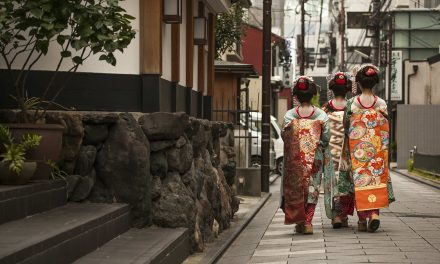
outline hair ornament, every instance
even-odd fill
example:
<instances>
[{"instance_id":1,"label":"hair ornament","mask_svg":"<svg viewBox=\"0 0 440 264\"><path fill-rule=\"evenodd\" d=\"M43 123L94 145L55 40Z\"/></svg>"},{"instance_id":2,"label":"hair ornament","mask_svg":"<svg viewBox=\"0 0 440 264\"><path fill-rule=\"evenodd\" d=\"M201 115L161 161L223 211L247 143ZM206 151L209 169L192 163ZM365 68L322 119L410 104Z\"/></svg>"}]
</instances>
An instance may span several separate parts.
<instances>
[{"instance_id":1,"label":"hair ornament","mask_svg":"<svg viewBox=\"0 0 440 264\"><path fill-rule=\"evenodd\" d=\"M344 73L343 72L339 72L335 74L335 83L339 85L345 85L346 83L346 77Z\"/></svg>"},{"instance_id":2,"label":"hair ornament","mask_svg":"<svg viewBox=\"0 0 440 264\"><path fill-rule=\"evenodd\" d=\"M372 68L368 68L365 73L367 75L365 76L370 76L370 77L375 75L378 73Z\"/></svg>"},{"instance_id":3,"label":"hair ornament","mask_svg":"<svg viewBox=\"0 0 440 264\"><path fill-rule=\"evenodd\" d=\"M300 90L307 90L308 88L308 83L306 81L310 82L309 83L313 82L313 79L311 77L305 76L299 76L295 84L296 88Z\"/></svg>"},{"instance_id":4,"label":"hair ornament","mask_svg":"<svg viewBox=\"0 0 440 264\"><path fill-rule=\"evenodd\" d=\"M362 65L358 71L362 71L365 75L371 77L380 73L380 70L375 65L371 64L364 64L366 65Z\"/></svg>"},{"instance_id":5,"label":"hair ornament","mask_svg":"<svg viewBox=\"0 0 440 264\"><path fill-rule=\"evenodd\" d=\"M307 89L306 85L305 80L304 78L300 78L298 81L298 89L303 90L307 90Z\"/></svg>"}]
</instances>

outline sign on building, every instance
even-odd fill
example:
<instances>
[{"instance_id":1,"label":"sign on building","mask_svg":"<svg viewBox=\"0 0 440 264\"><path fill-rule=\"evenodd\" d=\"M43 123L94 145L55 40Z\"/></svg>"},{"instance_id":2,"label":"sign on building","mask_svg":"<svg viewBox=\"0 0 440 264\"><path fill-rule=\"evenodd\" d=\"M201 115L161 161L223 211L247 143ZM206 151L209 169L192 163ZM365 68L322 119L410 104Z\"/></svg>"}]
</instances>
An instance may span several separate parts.
<instances>
[{"instance_id":1,"label":"sign on building","mask_svg":"<svg viewBox=\"0 0 440 264\"><path fill-rule=\"evenodd\" d=\"M392 51L392 57L391 62L392 66L391 73L391 101L399 101L403 100L402 91L402 73L403 69L402 65L403 65L402 51L398 50L400 51ZM386 96L388 99L388 88L387 91L387 96ZM387 73L387 78L389 78L388 74L388 70Z\"/></svg>"},{"instance_id":2,"label":"sign on building","mask_svg":"<svg viewBox=\"0 0 440 264\"><path fill-rule=\"evenodd\" d=\"M388 41L380 41L379 50L379 66L382 67L386 67L388 63L388 55L387 57L388 51Z\"/></svg>"}]
</instances>

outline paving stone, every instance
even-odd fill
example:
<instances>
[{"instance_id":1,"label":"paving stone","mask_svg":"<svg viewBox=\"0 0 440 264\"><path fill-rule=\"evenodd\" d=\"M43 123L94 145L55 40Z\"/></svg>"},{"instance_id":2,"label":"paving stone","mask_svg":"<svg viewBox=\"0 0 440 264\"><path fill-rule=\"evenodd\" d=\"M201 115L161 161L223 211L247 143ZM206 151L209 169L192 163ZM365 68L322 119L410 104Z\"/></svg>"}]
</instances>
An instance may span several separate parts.
<instances>
[{"instance_id":1,"label":"paving stone","mask_svg":"<svg viewBox=\"0 0 440 264\"><path fill-rule=\"evenodd\" d=\"M282 238L280 239L264 239L260 241L259 245L281 245L286 244L290 245L292 242L292 238Z\"/></svg>"},{"instance_id":2,"label":"paving stone","mask_svg":"<svg viewBox=\"0 0 440 264\"><path fill-rule=\"evenodd\" d=\"M286 255L283 255L279 256L269 256L271 257L263 256L253 256L250 260L249 262L252 263L257 263L274 262L286 261L288 260L288 256ZM245 263L244 261L242 264ZM225 264L227 264L226 262Z\"/></svg>"},{"instance_id":3,"label":"paving stone","mask_svg":"<svg viewBox=\"0 0 440 264\"><path fill-rule=\"evenodd\" d=\"M227 256L228 257L223 257L216 263L221 264L241 264L248 263L248 262L251 258L251 256L235 256L231 257Z\"/></svg>"},{"instance_id":4,"label":"paving stone","mask_svg":"<svg viewBox=\"0 0 440 264\"><path fill-rule=\"evenodd\" d=\"M269 249L265 250L261 250L257 248L254 252L253 256L259 256L257 257L266 256L284 256L282 255L288 256L291 252L290 247L283 247L285 248Z\"/></svg>"},{"instance_id":5,"label":"paving stone","mask_svg":"<svg viewBox=\"0 0 440 264\"><path fill-rule=\"evenodd\" d=\"M238 239L244 243L254 243L258 239L253 256L249 262L239 262L240 264L251 263L325 263L330 264L339 263L439 263L440 255L440 218L427 218L426 216L440 211L440 203L425 203L431 199L440 199L440 192L429 187L393 174L394 191L398 200L387 209L381 210L381 226L376 233L357 232L357 216L350 217L349 222L350 228L333 229L330 220L326 218L322 194L320 197L312 223L315 231L313 235L295 234L293 225L284 225L284 213L277 208L279 196L279 179L271 188L273 209L258 214ZM424 200L420 198L420 193L425 194ZM231 261L219 263L235 263ZM229 258L228 254L223 255Z\"/></svg>"}]
</instances>

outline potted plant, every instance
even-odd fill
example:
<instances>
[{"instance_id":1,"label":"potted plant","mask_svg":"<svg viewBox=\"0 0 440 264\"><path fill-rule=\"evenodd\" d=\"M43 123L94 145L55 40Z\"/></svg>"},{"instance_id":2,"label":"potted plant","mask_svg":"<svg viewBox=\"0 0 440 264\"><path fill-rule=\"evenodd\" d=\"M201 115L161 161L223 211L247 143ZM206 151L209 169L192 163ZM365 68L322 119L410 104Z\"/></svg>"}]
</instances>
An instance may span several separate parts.
<instances>
[{"instance_id":1,"label":"potted plant","mask_svg":"<svg viewBox=\"0 0 440 264\"><path fill-rule=\"evenodd\" d=\"M0 125L0 143L2 144L0 153L0 184L12 185L25 184L28 182L35 172L37 167L36 161L27 160L25 156L29 150L39 146L42 136L34 134L27 134L22 136L20 142L17 142L8 129L4 126Z\"/></svg>"},{"instance_id":2,"label":"potted plant","mask_svg":"<svg viewBox=\"0 0 440 264\"><path fill-rule=\"evenodd\" d=\"M131 25L132 16L128 15L120 5L120 0L67 0L63 1L55 0L2 0L0 4L0 66L8 71L10 90L15 91L11 95L17 104L19 124L9 125L12 134L17 138L25 134L37 134L42 135L40 147L32 151L36 155L35 160L45 160L49 159L57 161L61 152L63 127L44 124L47 111L61 106L56 101L59 95L65 88L80 66L91 56L99 56L99 60L104 61L112 65L116 65L115 52L122 52L130 43L136 34ZM28 81L29 74L42 59L49 54L52 62L51 76L41 91ZM40 161L36 174L36 178L48 178L51 170L49 166Z\"/></svg>"}]
</instances>

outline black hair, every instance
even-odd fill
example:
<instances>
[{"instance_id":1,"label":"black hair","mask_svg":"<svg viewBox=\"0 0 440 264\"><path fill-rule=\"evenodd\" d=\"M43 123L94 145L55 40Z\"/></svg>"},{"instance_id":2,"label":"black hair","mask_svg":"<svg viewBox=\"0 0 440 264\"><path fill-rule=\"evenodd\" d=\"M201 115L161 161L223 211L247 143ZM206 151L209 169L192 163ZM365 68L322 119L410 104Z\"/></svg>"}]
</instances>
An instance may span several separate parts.
<instances>
[{"instance_id":1,"label":"black hair","mask_svg":"<svg viewBox=\"0 0 440 264\"><path fill-rule=\"evenodd\" d=\"M328 85L329 89L332 91L335 96L340 96L345 97L348 92L352 90L352 81L345 75L344 74L345 84L337 84L336 82L336 78L339 78L339 75L335 75L330 81Z\"/></svg>"},{"instance_id":2,"label":"black hair","mask_svg":"<svg viewBox=\"0 0 440 264\"><path fill-rule=\"evenodd\" d=\"M293 88L292 95L295 96L300 103L310 103L314 95L316 95L318 90L317 86L314 82L307 78L299 77ZM304 80L304 82L305 88L300 89L299 86L298 88L300 82L299 81L300 79Z\"/></svg>"},{"instance_id":3,"label":"black hair","mask_svg":"<svg viewBox=\"0 0 440 264\"><path fill-rule=\"evenodd\" d=\"M365 66L360 69L356 74L356 82L358 82L361 86L361 88L366 89L373 89L375 85L379 83L379 75L375 67L373 66Z\"/></svg>"}]
</instances>

